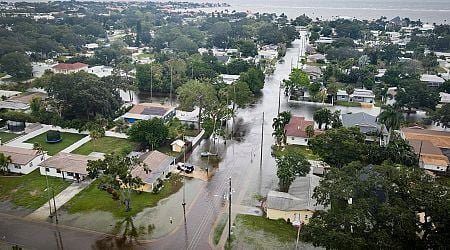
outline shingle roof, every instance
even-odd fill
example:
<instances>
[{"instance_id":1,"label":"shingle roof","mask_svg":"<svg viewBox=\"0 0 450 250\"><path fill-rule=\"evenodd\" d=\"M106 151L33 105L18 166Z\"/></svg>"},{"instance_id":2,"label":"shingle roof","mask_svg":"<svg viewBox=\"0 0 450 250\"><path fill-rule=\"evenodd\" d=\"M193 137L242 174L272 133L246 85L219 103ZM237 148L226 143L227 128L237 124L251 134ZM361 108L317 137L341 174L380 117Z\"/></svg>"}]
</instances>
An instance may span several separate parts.
<instances>
[{"instance_id":1,"label":"shingle roof","mask_svg":"<svg viewBox=\"0 0 450 250\"><path fill-rule=\"evenodd\" d=\"M429 141L435 146L439 148L450 148L450 132L442 131L438 131L425 129L411 128L403 128L402 131L404 134L406 139L411 140L416 140Z\"/></svg>"},{"instance_id":2,"label":"shingle roof","mask_svg":"<svg viewBox=\"0 0 450 250\"><path fill-rule=\"evenodd\" d=\"M342 115L342 122L343 126L347 128L354 127L358 127L362 133L381 131L381 125L377 123L377 117L363 112L357 112L359 113L343 114ZM387 133L387 131L385 127L383 127L383 133Z\"/></svg>"},{"instance_id":3,"label":"shingle roof","mask_svg":"<svg viewBox=\"0 0 450 250\"><path fill-rule=\"evenodd\" d=\"M51 68L58 70L75 70L83 68L88 66L87 64L76 62L78 63L69 64L71 63L61 63L54 66Z\"/></svg>"},{"instance_id":4,"label":"shingle roof","mask_svg":"<svg viewBox=\"0 0 450 250\"><path fill-rule=\"evenodd\" d=\"M61 152L51 157L40 164L40 166L53 168L61 170L67 172L82 174L88 174L87 169L86 171L87 165L89 160L97 160L101 158L76 154L66 153Z\"/></svg>"},{"instance_id":5,"label":"shingle roof","mask_svg":"<svg viewBox=\"0 0 450 250\"><path fill-rule=\"evenodd\" d=\"M306 137L308 137L306 133L306 127L310 126L310 125L314 127L314 122L312 121L305 120L305 117L292 116L289 122L285 127L286 133L287 136L308 138Z\"/></svg>"},{"instance_id":6,"label":"shingle roof","mask_svg":"<svg viewBox=\"0 0 450 250\"><path fill-rule=\"evenodd\" d=\"M149 115L158 116L163 116L168 112L174 108L174 107L167 105L162 105L158 103L139 103L141 104L134 105L128 112L128 113L135 114Z\"/></svg>"},{"instance_id":7,"label":"shingle roof","mask_svg":"<svg viewBox=\"0 0 450 250\"><path fill-rule=\"evenodd\" d=\"M163 173L167 173L169 169L171 164L174 162L175 158L167 155L156 150L145 153L138 158L144 163L145 163L149 171L145 171L144 167L137 167L131 172L133 176L141 178L143 182L150 184L154 183Z\"/></svg>"},{"instance_id":8,"label":"shingle roof","mask_svg":"<svg viewBox=\"0 0 450 250\"><path fill-rule=\"evenodd\" d=\"M38 151L29 149L19 148L8 146L0 146L0 153L2 153L6 156L10 156L11 158L12 163L15 164L23 165L27 164L31 161L38 156Z\"/></svg>"},{"instance_id":9,"label":"shingle roof","mask_svg":"<svg viewBox=\"0 0 450 250\"><path fill-rule=\"evenodd\" d=\"M269 191L267 198L267 208L285 211L304 210L310 210L312 211L325 209L320 205L316 205L316 200L312 198L314 188L318 186L320 178L316 176L310 175L305 177L297 177L291 185L289 189L289 193L285 193L274 191Z\"/></svg>"}]
</instances>

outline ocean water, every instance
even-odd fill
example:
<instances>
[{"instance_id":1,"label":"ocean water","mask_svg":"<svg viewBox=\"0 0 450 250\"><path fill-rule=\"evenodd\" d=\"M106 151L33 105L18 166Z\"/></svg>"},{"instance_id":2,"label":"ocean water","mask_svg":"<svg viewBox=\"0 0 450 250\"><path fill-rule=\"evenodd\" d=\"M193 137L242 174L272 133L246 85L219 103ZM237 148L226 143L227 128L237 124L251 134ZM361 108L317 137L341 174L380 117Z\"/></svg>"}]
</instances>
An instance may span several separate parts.
<instances>
[{"instance_id":1,"label":"ocean water","mask_svg":"<svg viewBox=\"0 0 450 250\"><path fill-rule=\"evenodd\" d=\"M219 10L230 9L228 10L246 11L254 13L259 12L276 13L278 14L285 13L290 19L303 14L313 17L317 17L325 19L330 19L337 16L354 17L360 19L372 20L384 16L388 18L393 18L397 16L403 17L408 17L413 20L421 20L426 23L450 23L450 0L225 0L221 1L213 0L183 0L183 1L200 3L204 2L223 3L227 3L232 6L228 8L216 8ZM162 0L163 2L168 0Z\"/></svg>"}]
</instances>

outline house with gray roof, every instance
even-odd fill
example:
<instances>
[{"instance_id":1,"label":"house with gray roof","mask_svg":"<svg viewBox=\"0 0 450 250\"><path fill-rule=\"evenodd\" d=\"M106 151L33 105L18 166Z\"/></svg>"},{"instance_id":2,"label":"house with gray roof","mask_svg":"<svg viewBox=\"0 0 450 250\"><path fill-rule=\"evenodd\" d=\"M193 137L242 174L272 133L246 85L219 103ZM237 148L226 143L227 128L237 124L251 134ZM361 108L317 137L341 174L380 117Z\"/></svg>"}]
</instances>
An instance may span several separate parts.
<instances>
[{"instance_id":1,"label":"house with gray roof","mask_svg":"<svg viewBox=\"0 0 450 250\"><path fill-rule=\"evenodd\" d=\"M295 226L299 226L301 224L307 224L315 211L324 209L323 205L318 205L316 200L312 197L314 189L319 185L320 177L313 175L309 175L304 177L297 177L290 186L288 193L280 192L271 190L268 194L266 205L266 211L268 219L283 219L291 223Z\"/></svg>"},{"instance_id":2,"label":"house with gray roof","mask_svg":"<svg viewBox=\"0 0 450 250\"><path fill-rule=\"evenodd\" d=\"M342 114L342 121L343 127L348 128L355 127L359 128L360 132L366 135L366 142L372 142L379 141L380 145L387 145L388 132L385 126L378 123L376 116L373 116L364 112L354 113Z\"/></svg>"},{"instance_id":3,"label":"house with gray roof","mask_svg":"<svg viewBox=\"0 0 450 250\"><path fill-rule=\"evenodd\" d=\"M139 166L133 169L131 173L133 177L139 177L145 184L138 190L146 192L151 192L157 183L158 179L164 179L167 174L171 171L175 163L175 157L169 156L156 150L143 153L139 158L145 165L145 167Z\"/></svg>"},{"instance_id":4,"label":"house with gray roof","mask_svg":"<svg viewBox=\"0 0 450 250\"><path fill-rule=\"evenodd\" d=\"M5 156L10 158L10 162L8 163L7 170L9 172L23 174L27 174L31 172L37 168L40 163L48 157L46 153L41 154L36 150L20 148L9 146L2 145L0 148L0 153L4 154Z\"/></svg>"}]
</instances>

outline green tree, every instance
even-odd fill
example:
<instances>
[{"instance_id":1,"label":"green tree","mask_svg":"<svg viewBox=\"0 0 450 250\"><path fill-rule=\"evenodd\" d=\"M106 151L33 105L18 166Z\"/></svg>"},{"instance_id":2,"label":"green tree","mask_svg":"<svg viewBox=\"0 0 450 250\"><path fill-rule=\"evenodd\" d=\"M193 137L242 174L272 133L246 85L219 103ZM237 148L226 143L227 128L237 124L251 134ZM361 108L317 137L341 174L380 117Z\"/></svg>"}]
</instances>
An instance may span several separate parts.
<instances>
[{"instance_id":1,"label":"green tree","mask_svg":"<svg viewBox=\"0 0 450 250\"><path fill-rule=\"evenodd\" d=\"M309 138L310 138L314 137L315 133L314 126L312 125L310 125L306 127L306 131L305 131L308 137Z\"/></svg>"},{"instance_id":2,"label":"green tree","mask_svg":"<svg viewBox=\"0 0 450 250\"><path fill-rule=\"evenodd\" d=\"M11 162L12 164L12 161L11 156L6 156L5 154L1 153L0 154L0 172L4 173L8 171L8 167Z\"/></svg>"},{"instance_id":3,"label":"green tree","mask_svg":"<svg viewBox=\"0 0 450 250\"><path fill-rule=\"evenodd\" d=\"M403 115L399 109L391 105L389 105L384 107L383 106L383 110L380 114L378 118L382 124L384 124L389 131L388 139L388 143L389 143L391 135L392 135L392 130L396 130L400 128L401 123L404 119Z\"/></svg>"},{"instance_id":4,"label":"green tree","mask_svg":"<svg viewBox=\"0 0 450 250\"><path fill-rule=\"evenodd\" d=\"M10 75L19 79L23 79L30 78L32 75L32 67L28 57L25 55L21 53L17 52L14 52L3 55L0 59L0 69Z\"/></svg>"},{"instance_id":5,"label":"green tree","mask_svg":"<svg viewBox=\"0 0 450 250\"><path fill-rule=\"evenodd\" d=\"M99 177L99 188L106 191L111 194L113 199L120 198L121 202L126 205L126 212L131 210L131 192L141 187L145 183L138 177L133 175L133 171L142 167L145 171L149 171L146 166L135 157L131 158L130 157L112 154L107 154L103 160L88 161L87 168L90 177L97 177L101 173L102 173Z\"/></svg>"},{"instance_id":6,"label":"green tree","mask_svg":"<svg viewBox=\"0 0 450 250\"><path fill-rule=\"evenodd\" d=\"M264 86L264 82L265 78L264 74L261 70L254 67L252 67L247 71L240 74L240 81L245 82L248 86L254 95L255 94L259 94L261 90Z\"/></svg>"},{"instance_id":7,"label":"green tree","mask_svg":"<svg viewBox=\"0 0 450 250\"><path fill-rule=\"evenodd\" d=\"M411 111L413 109L424 109L434 110L439 101L439 94L434 90L429 88L425 83L417 81L410 81L408 85L403 88L399 89L396 98L396 102L400 107L404 107Z\"/></svg>"},{"instance_id":8,"label":"green tree","mask_svg":"<svg viewBox=\"0 0 450 250\"><path fill-rule=\"evenodd\" d=\"M158 118L154 118L150 120L141 120L136 122L132 125L128 131L128 134L131 141L139 142L147 146L151 146L152 151L154 147L159 147L168 137L169 132L167 127L164 123L164 121Z\"/></svg>"},{"instance_id":9,"label":"green tree","mask_svg":"<svg viewBox=\"0 0 450 250\"><path fill-rule=\"evenodd\" d=\"M285 88L285 92L288 93L292 92L294 90L301 88L308 87L310 84L310 80L308 76L305 72L300 69L292 69L292 70L289 76L289 79L283 81Z\"/></svg>"},{"instance_id":10,"label":"green tree","mask_svg":"<svg viewBox=\"0 0 450 250\"><path fill-rule=\"evenodd\" d=\"M450 126L450 105L449 103L445 103L447 104L442 105L442 107L436 111L434 115L433 116L433 120L437 122L444 128L449 128Z\"/></svg>"},{"instance_id":11,"label":"green tree","mask_svg":"<svg viewBox=\"0 0 450 250\"><path fill-rule=\"evenodd\" d=\"M325 124L325 129L328 129L328 124L331 124L332 116L332 114L330 110L326 108L322 108L314 112L313 117L314 121L318 124L319 131L320 130L322 129L322 125Z\"/></svg>"},{"instance_id":12,"label":"green tree","mask_svg":"<svg viewBox=\"0 0 450 250\"><path fill-rule=\"evenodd\" d=\"M310 164L307 160L305 156L296 152L287 151L287 153L281 156L276 158L277 168L277 176L279 179L279 185L280 191L284 192L288 191L291 184L297 176L304 176L309 173L310 169Z\"/></svg>"},{"instance_id":13,"label":"green tree","mask_svg":"<svg viewBox=\"0 0 450 250\"><path fill-rule=\"evenodd\" d=\"M448 187L441 185L432 177L419 168L411 168L398 165L367 166L356 163L340 169L331 169L314 192L314 196L319 204L326 206L327 210L315 212L308 224L303 226L300 233L301 239L314 245L332 249L434 249L445 248L448 244L450 220L448 214L450 207L450 191Z\"/></svg>"},{"instance_id":14,"label":"green tree","mask_svg":"<svg viewBox=\"0 0 450 250\"><path fill-rule=\"evenodd\" d=\"M243 57L253 57L257 55L258 54L258 50L256 44L256 43L251 40L240 40L239 42L238 40L237 46L240 52Z\"/></svg>"},{"instance_id":15,"label":"green tree","mask_svg":"<svg viewBox=\"0 0 450 250\"><path fill-rule=\"evenodd\" d=\"M198 47L196 43L194 42L189 38L185 36L179 36L172 42L171 47L175 49L179 52L186 52L190 54L197 53Z\"/></svg>"},{"instance_id":16,"label":"green tree","mask_svg":"<svg viewBox=\"0 0 450 250\"><path fill-rule=\"evenodd\" d=\"M364 146L365 136L360 132L358 128L342 128L331 129L310 139L308 143L311 149L315 154L320 156L323 160L332 166L340 168L353 161L361 160L364 152Z\"/></svg>"}]
</instances>

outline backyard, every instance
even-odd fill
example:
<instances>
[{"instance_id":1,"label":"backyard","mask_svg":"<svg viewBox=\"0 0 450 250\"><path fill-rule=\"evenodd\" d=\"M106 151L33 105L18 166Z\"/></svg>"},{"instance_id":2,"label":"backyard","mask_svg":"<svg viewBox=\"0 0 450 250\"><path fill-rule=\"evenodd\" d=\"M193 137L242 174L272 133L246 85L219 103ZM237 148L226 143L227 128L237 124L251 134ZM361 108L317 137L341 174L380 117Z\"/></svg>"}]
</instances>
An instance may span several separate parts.
<instances>
[{"instance_id":1,"label":"backyard","mask_svg":"<svg viewBox=\"0 0 450 250\"><path fill-rule=\"evenodd\" d=\"M289 152L295 152L303 154L308 160L320 160L320 157L314 154L307 146L293 145L285 145L287 146L278 148L277 146L273 146L272 148L273 150L272 152L273 156L278 157L286 154Z\"/></svg>"},{"instance_id":2,"label":"backyard","mask_svg":"<svg viewBox=\"0 0 450 250\"><path fill-rule=\"evenodd\" d=\"M177 192L182 186L182 178L178 175L173 175L169 180L164 182L164 186L160 192L156 194L152 193L142 192L141 193L134 191L132 192L131 201L131 211L127 212L125 210L125 206L118 200L113 200L110 194L97 188L99 184L98 180L94 181L90 186L79 193L67 203L63 207L67 212L72 213L92 211L103 211L112 213L113 216L117 218L124 218L129 216L133 216L140 212L145 208L149 207L153 207L157 205L159 201Z\"/></svg>"},{"instance_id":3,"label":"backyard","mask_svg":"<svg viewBox=\"0 0 450 250\"><path fill-rule=\"evenodd\" d=\"M22 134L11 133L7 132L0 132L0 138L2 143L5 143L15 138L16 138Z\"/></svg>"},{"instance_id":4,"label":"backyard","mask_svg":"<svg viewBox=\"0 0 450 250\"><path fill-rule=\"evenodd\" d=\"M9 201L18 206L31 209L36 209L40 207L48 201L48 197L46 177L40 174L38 168L32 172L26 175L18 177L8 176L0 176L0 201ZM71 182L60 179L62 178L52 177L48 177L49 186L53 188L56 195L69 186Z\"/></svg>"},{"instance_id":5,"label":"backyard","mask_svg":"<svg viewBox=\"0 0 450 250\"><path fill-rule=\"evenodd\" d=\"M283 220L271 220L263 217L248 215L238 214L235 221L232 237L231 249L245 249L249 248L256 249L294 249L297 235L297 229ZM302 246L300 249L304 249Z\"/></svg>"},{"instance_id":6,"label":"backyard","mask_svg":"<svg viewBox=\"0 0 450 250\"><path fill-rule=\"evenodd\" d=\"M129 141L130 140L113 137L102 137L96 140L91 140L87 143L84 144L80 147L73 151L73 153L84 155L88 155L93 152L99 152L107 154L114 153L129 153L137 147L137 144Z\"/></svg>"},{"instance_id":7,"label":"backyard","mask_svg":"<svg viewBox=\"0 0 450 250\"><path fill-rule=\"evenodd\" d=\"M32 143L31 144L37 143L42 147L44 151L47 151L49 155L54 155L86 136L86 135L72 133L62 132L60 133L62 140L61 142L53 143L49 143L45 140L47 140L46 133L41 134L26 141L24 142L28 143Z\"/></svg>"}]
</instances>

